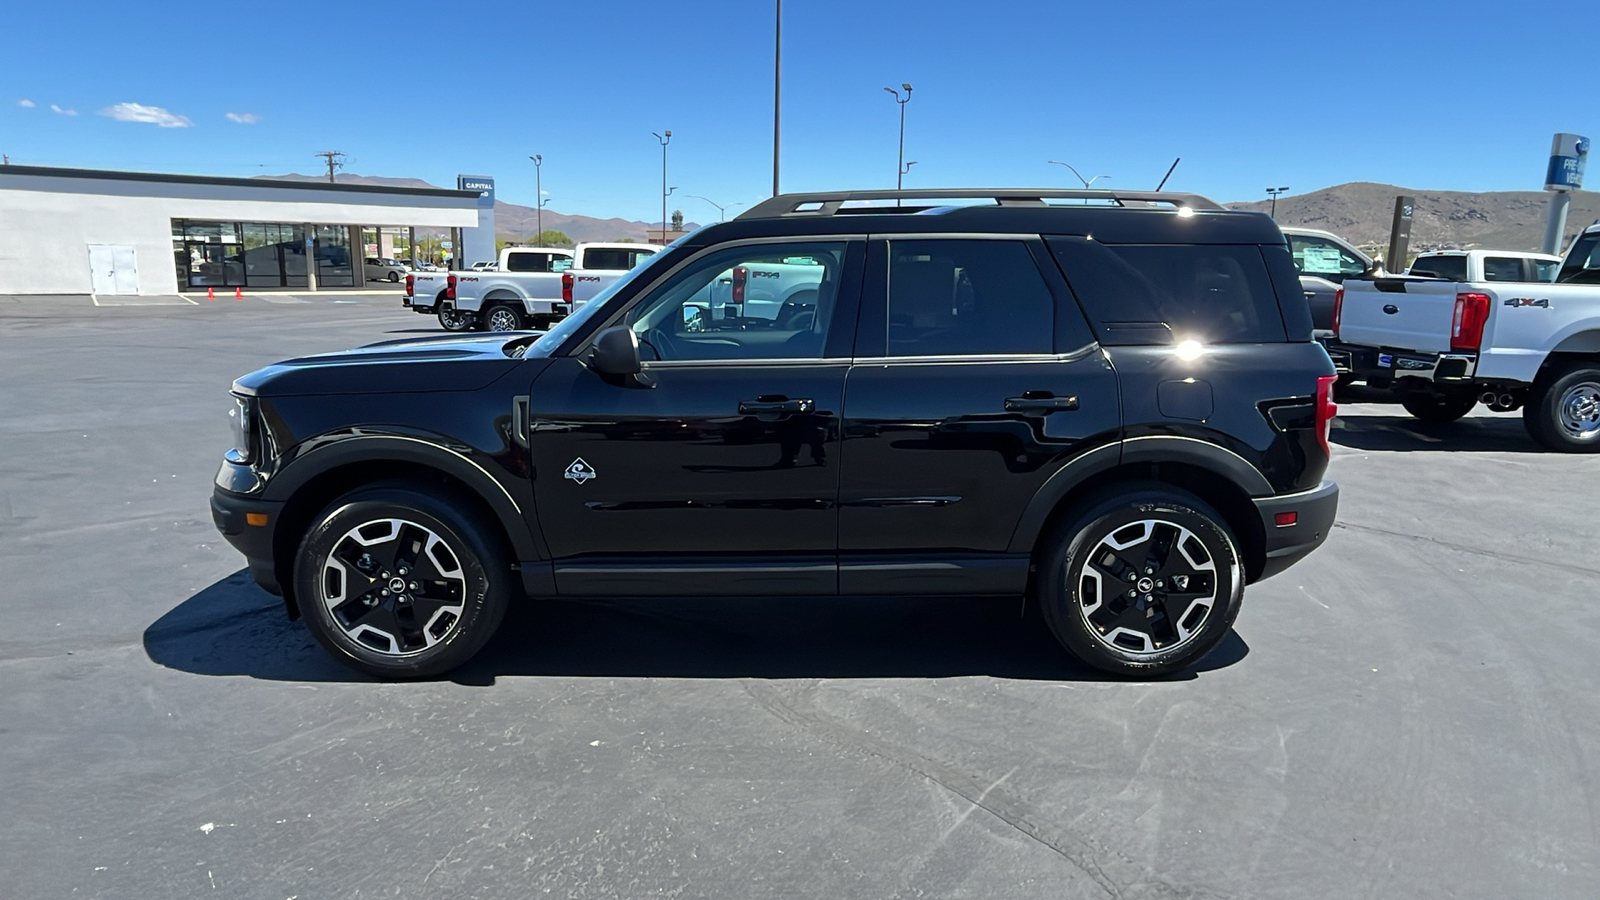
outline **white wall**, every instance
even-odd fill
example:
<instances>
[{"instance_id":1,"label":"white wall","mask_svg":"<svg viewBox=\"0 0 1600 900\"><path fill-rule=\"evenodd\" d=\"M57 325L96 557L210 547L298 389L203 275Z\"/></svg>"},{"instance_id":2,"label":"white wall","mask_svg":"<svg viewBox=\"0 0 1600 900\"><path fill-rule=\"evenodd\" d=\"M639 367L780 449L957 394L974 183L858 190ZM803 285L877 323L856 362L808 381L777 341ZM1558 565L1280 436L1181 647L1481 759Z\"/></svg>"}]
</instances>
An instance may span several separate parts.
<instances>
[{"instance_id":1,"label":"white wall","mask_svg":"<svg viewBox=\"0 0 1600 900\"><path fill-rule=\"evenodd\" d=\"M0 294L90 294L89 244L131 245L136 249L140 294L170 294L178 292L171 237L171 219L178 218L231 222L457 227L477 225L476 198L307 189L275 183L261 187L8 174L0 167Z\"/></svg>"}]
</instances>

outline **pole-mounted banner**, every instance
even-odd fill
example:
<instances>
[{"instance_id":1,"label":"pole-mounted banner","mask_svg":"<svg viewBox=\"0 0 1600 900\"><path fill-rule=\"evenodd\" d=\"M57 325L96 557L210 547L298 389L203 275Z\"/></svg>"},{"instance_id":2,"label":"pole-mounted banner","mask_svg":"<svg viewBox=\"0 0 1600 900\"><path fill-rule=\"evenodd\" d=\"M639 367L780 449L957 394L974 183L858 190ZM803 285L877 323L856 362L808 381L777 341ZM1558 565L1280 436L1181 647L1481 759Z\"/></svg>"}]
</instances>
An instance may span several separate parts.
<instances>
[{"instance_id":1,"label":"pole-mounted banner","mask_svg":"<svg viewBox=\"0 0 1600 900\"><path fill-rule=\"evenodd\" d=\"M1590 142L1587 137L1569 133L1558 133L1554 135L1547 171L1545 190L1562 191L1577 190L1581 188Z\"/></svg>"}]
</instances>

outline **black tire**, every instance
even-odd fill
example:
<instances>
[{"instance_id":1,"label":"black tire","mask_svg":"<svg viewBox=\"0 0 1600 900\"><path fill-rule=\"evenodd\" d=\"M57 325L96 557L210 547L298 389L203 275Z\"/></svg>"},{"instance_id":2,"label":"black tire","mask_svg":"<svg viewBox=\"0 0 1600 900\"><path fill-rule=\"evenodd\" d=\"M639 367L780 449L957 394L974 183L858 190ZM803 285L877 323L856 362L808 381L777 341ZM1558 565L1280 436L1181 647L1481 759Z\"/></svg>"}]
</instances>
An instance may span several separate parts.
<instances>
[{"instance_id":1,"label":"black tire","mask_svg":"<svg viewBox=\"0 0 1600 900\"><path fill-rule=\"evenodd\" d=\"M294 567L296 595L303 619L318 642L340 661L360 671L388 680L439 675L463 664L484 646L501 622L515 589L510 556L495 528L451 496L421 488L386 483L357 489L331 504L316 520L300 544Z\"/></svg>"},{"instance_id":2,"label":"black tire","mask_svg":"<svg viewBox=\"0 0 1600 900\"><path fill-rule=\"evenodd\" d=\"M1531 436L1546 448L1561 452L1600 452L1600 366L1580 364L1565 370L1552 379L1538 382L1531 391L1524 409L1524 423Z\"/></svg>"},{"instance_id":3,"label":"black tire","mask_svg":"<svg viewBox=\"0 0 1600 900\"><path fill-rule=\"evenodd\" d=\"M502 302L494 304L484 309L481 318L481 322L485 330L497 332L522 330L525 326L523 312L511 304Z\"/></svg>"},{"instance_id":4,"label":"black tire","mask_svg":"<svg viewBox=\"0 0 1600 900\"><path fill-rule=\"evenodd\" d=\"M392 270L388 273L387 280L392 283L398 283L400 279L400 274Z\"/></svg>"},{"instance_id":5,"label":"black tire","mask_svg":"<svg viewBox=\"0 0 1600 900\"><path fill-rule=\"evenodd\" d=\"M445 330L451 332L462 332L472 330L476 323L476 318L472 313L456 310L453 305L440 305L436 314L440 325Z\"/></svg>"},{"instance_id":6,"label":"black tire","mask_svg":"<svg viewBox=\"0 0 1600 900\"><path fill-rule=\"evenodd\" d=\"M1178 672L1200 661L1228 634L1238 614L1246 578L1238 545L1223 518L1201 500L1186 492L1157 483L1134 483L1087 499L1050 531L1040 544L1036 585L1039 608L1052 633L1076 657L1096 669L1121 676L1154 677ZM1144 559L1127 560L1122 552Z\"/></svg>"},{"instance_id":7,"label":"black tire","mask_svg":"<svg viewBox=\"0 0 1600 900\"><path fill-rule=\"evenodd\" d=\"M1462 392L1436 396L1423 393L1406 393L1401 395L1400 402L1404 409L1414 417L1421 421L1432 424L1444 424L1456 421L1471 411L1478 403L1477 395L1469 392Z\"/></svg>"}]
</instances>

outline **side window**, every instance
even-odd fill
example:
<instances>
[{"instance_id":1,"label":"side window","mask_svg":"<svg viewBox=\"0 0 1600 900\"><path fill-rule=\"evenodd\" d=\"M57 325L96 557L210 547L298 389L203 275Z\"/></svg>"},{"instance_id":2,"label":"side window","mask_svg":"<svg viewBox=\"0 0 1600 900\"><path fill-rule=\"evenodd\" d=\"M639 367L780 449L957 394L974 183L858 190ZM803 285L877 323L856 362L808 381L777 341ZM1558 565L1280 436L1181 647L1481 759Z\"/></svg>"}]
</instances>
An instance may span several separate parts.
<instances>
[{"instance_id":1,"label":"side window","mask_svg":"<svg viewBox=\"0 0 1600 900\"><path fill-rule=\"evenodd\" d=\"M1560 265L1558 261L1532 260L1535 282L1552 283L1556 281Z\"/></svg>"},{"instance_id":2,"label":"side window","mask_svg":"<svg viewBox=\"0 0 1600 900\"><path fill-rule=\"evenodd\" d=\"M1467 281L1467 260L1465 256L1438 256L1421 256L1416 259L1408 271L1410 275L1438 278L1460 282Z\"/></svg>"},{"instance_id":3,"label":"side window","mask_svg":"<svg viewBox=\"0 0 1600 900\"><path fill-rule=\"evenodd\" d=\"M636 305L627 316L627 323L639 336L643 358L664 361L792 359L821 357L836 303L847 243L835 241L755 245L712 252L689 264Z\"/></svg>"},{"instance_id":4,"label":"side window","mask_svg":"<svg viewBox=\"0 0 1600 900\"><path fill-rule=\"evenodd\" d=\"M511 272L549 272L549 255L544 253L528 252L515 252L508 255L507 270Z\"/></svg>"},{"instance_id":5,"label":"side window","mask_svg":"<svg viewBox=\"0 0 1600 900\"><path fill-rule=\"evenodd\" d=\"M1600 233L1590 233L1580 237L1569 252L1559 274L1558 281L1564 282L1592 284L1600 283Z\"/></svg>"},{"instance_id":6,"label":"side window","mask_svg":"<svg viewBox=\"0 0 1600 900\"><path fill-rule=\"evenodd\" d=\"M1253 343L1286 341L1285 326L1261 250L1253 245L1110 245L1080 237L1050 238L1049 245L1102 343L1114 345L1164 343L1193 339L1205 343Z\"/></svg>"},{"instance_id":7,"label":"side window","mask_svg":"<svg viewBox=\"0 0 1600 900\"><path fill-rule=\"evenodd\" d=\"M592 248L585 251L585 255L583 268L590 270L629 270L643 258L654 255L655 249Z\"/></svg>"},{"instance_id":8,"label":"side window","mask_svg":"<svg viewBox=\"0 0 1600 900\"><path fill-rule=\"evenodd\" d=\"M1298 274L1323 277L1335 281L1341 281L1345 277L1364 274L1367 265L1358 257L1336 243L1322 238L1299 235L1289 235L1289 241L1295 269Z\"/></svg>"},{"instance_id":9,"label":"side window","mask_svg":"<svg viewBox=\"0 0 1600 900\"><path fill-rule=\"evenodd\" d=\"M573 261L571 257L557 257L551 262L550 271L558 273L566 271L571 268Z\"/></svg>"},{"instance_id":10,"label":"side window","mask_svg":"<svg viewBox=\"0 0 1600 900\"><path fill-rule=\"evenodd\" d=\"M1495 282L1523 282L1522 259L1515 258L1485 257L1484 262L1484 277L1486 281Z\"/></svg>"},{"instance_id":11,"label":"side window","mask_svg":"<svg viewBox=\"0 0 1600 900\"><path fill-rule=\"evenodd\" d=\"M999 354L1045 354L1053 352L1055 314L1054 299L1025 244L1016 240L898 240L889 243L887 314L888 356Z\"/></svg>"},{"instance_id":12,"label":"side window","mask_svg":"<svg viewBox=\"0 0 1600 900\"><path fill-rule=\"evenodd\" d=\"M642 260L654 255L656 251L652 250L629 250L627 258L627 268L630 269Z\"/></svg>"}]
</instances>

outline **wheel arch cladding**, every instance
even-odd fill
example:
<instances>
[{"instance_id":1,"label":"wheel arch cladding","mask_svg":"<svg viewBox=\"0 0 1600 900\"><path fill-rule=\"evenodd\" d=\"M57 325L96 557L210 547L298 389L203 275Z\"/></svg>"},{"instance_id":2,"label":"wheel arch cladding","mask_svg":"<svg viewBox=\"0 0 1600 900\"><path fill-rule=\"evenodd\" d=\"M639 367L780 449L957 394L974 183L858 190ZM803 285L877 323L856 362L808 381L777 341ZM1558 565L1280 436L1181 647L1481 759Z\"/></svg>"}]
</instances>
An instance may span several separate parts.
<instances>
[{"instance_id":1,"label":"wheel arch cladding","mask_svg":"<svg viewBox=\"0 0 1600 900\"><path fill-rule=\"evenodd\" d=\"M285 502L274 536L273 557L279 584L284 586L283 599L290 618L298 617L299 611L293 588L294 559L301 542L318 515L339 497L359 488L380 484L398 487L412 486L444 492L467 507L482 520L498 527L485 539L502 541L513 561L537 556L534 542L519 514L510 520L473 484L439 467L413 459L380 458L346 462L326 468L298 484Z\"/></svg>"},{"instance_id":2,"label":"wheel arch cladding","mask_svg":"<svg viewBox=\"0 0 1600 900\"><path fill-rule=\"evenodd\" d=\"M1140 483L1154 483L1187 491L1215 509L1237 542L1248 583L1256 581L1264 570L1266 559L1266 535L1248 491L1227 476L1188 462L1164 461L1141 461L1120 465L1083 476L1052 498L1048 514L1037 529L1019 533L1013 538L1012 552L1038 552L1041 544L1059 522L1078 513L1086 501L1115 490L1119 486Z\"/></svg>"}]
</instances>

